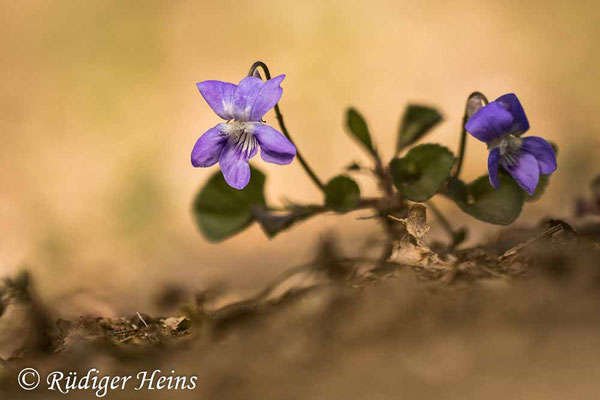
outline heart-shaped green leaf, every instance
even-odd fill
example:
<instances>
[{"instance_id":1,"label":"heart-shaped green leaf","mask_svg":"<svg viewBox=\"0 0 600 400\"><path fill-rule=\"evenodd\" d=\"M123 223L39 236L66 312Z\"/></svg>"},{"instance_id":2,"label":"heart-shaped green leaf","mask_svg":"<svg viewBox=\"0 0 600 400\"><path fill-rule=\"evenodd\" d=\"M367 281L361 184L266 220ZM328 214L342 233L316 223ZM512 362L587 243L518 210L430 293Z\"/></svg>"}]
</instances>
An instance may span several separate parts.
<instances>
[{"instance_id":1,"label":"heart-shaped green leaf","mask_svg":"<svg viewBox=\"0 0 600 400\"><path fill-rule=\"evenodd\" d=\"M422 137L436 125L442 121L443 117L436 109L421 105L408 105L405 111L401 121L396 149L398 153L404 148L414 143Z\"/></svg>"},{"instance_id":2,"label":"heart-shaped green leaf","mask_svg":"<svg viewBox=\"0 0 600 400\"><path fill-rule=\"evenodd\" d=\"M390 171L395 185L399 192L403 194L407 199L417 202L423 202L430 198L437 193L441 186L449 176L454 164L454 155L446 148L436 144L424 144L413 148L402 158L396 158L391 161L390 166Z\"/></svg>"},{"instance_id":3,"label":"heart-shaped green leaf","mask_svg":"<svg viewBox=\"0 0 600 400\"><path fill-rule=\"evenodd\" d=\"M376 151L373 145L370 133L366 122L362 115L354 108L347 109L346 120L346 124L350 135L358 141L371 155L376 156Z\"/></svg>"},{"instance_id":4,"label":"heart-shaped green leaf","mask_svg":"<svg viewBox=\"0 0 600 400\"><path fill-rule=\"evenodd\" d=\"M251 179L248 185L242 190L231 188L225 181L220 171L214 173L197 195L193 204L193 212L196 222L204 236L211 241L221 241L235 235L249 226L255 220L250 208L257 206L265 206L264 187L266 176L260 171L251 166Z\"/></svg>"},{"instance_id":5,"label":"heart-shaped green leaf","mask_svg":"<svg viewBox=\"0 0 600 400\"><path fill-rule=\"evenodd\" d=\"M345 212L354 209L360 202L360 189L357 183L349 177L345 175L340 175L335 177L326 184L325 189L325 205L331 209L340 212Z\"/></svg>"},{"instance_id":6,"label":"heart-shaped green leaf","mask_svg":"<svg viewBox=\"0 0 600 400\"><path fill-rule=\"evenodd\" d=\"M512 178L501 172L499 177L500 185L500 189L495 189L490 185L488 175L483 176L468 185L461 181L455 178L450 179L448 185L446 193L464 212L482 221L498 225L508 225L516 220L521 213L524 201L524 192Z\"/></svg>"}]
</instances>

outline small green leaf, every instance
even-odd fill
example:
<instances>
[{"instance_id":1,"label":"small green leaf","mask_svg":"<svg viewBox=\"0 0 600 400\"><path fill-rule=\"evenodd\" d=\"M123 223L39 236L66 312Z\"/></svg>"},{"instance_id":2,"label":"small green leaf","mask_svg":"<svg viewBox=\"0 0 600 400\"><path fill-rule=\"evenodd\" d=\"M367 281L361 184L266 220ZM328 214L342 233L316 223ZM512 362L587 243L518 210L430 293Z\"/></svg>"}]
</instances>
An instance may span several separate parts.
<instances>
[{"instance_id":1,"label":"small green leaf","mask_svg":"<svg viewBox=\"0 0 600 400\"><path fill-rule=\"evenodd\" d=\"M430 198L437 193L441 186L446 180L450 174L454 164L454 155L446 148L436 144L424 144L413 148L407 153L405 157L393 159L390 164L390 171L396 188L408 199L417 202L422 202Z\"/></svg>"},{"instance_id":2,"label":"small green leaf","mask_svg":"<svg viewBox=\"0 0 600 400\"><path fill-rule=\"evenodd\" d=\"M450 179L446 193L464 212L482 221L498 225L508 225L516 220L522 210L525 194L512 178L500 172L500 189L495 189L491 186L487 175L481 177L468 185L461 181L455 178Z\"/></svg>"},{"instance_id":3,"label":"small green leaf","mask_svg":"<svg viewBox=\"0 0 600 400\"><path fill-rule=\"evenodd\" d=\"M376 151L373 145L369 130L366 122L360 113L354 108L347 109L346 124L351 135L353 137L371 154L375 156L376 155Z\"/></svg>"},{"instance_id":4,"label":"small green leaf","mask_svg":"<svg viewBox=\"0 0 600 400\"><path fill-rule=\"evenodd\" d=\"M266 176L260 171L251 166L251 179L247 187L241 190L231 188L225 181L220 171L213 174L206 184L197 195L193 204L193 212L195 220L204 236L211 241L221 241L235 235L249 226L255 220L250 208L257 206L265 206L264 187Z\"/></svg>"},{"instance_id":5,"label":"small green leaf","mask_svg":"<svg viewBox=\"0 0 600 400\"><path fill-rule=\"evenodd\" d=\"M399 130L399 134L396 149L398 153L404 148L416 142L436 125L442 121L443 117L436 109L421 105L408 105L402 118Z\"/></svg>"},{"instance_id":6,"label":"small green leaf","mask_svg":"<svg viewBox=\"0 0 600 400\"><path fill-rule=\"evenodd\" d=\"M297 223L307 219L316 214L322 209L310 206L295 206L292 210L288 211L280 212L269 210L264 207L254 207L252 210L254 216L256 220L261 226L266 235L270 238L272 238L281 232L288 229Z\"/></svg>"},{"instance_id":7,"label":"small green leaf","mask_svg":"<svg viewBox=\"0 0 600 400\"><path fill-rule=\"evenodd\" d=\"M345 212L354 209L360 202L360 189L357 183L349 177L344 175L339 175L328 182L325 187L325 205L329 208L339 212Z\"/></svg>"}]
</instances>

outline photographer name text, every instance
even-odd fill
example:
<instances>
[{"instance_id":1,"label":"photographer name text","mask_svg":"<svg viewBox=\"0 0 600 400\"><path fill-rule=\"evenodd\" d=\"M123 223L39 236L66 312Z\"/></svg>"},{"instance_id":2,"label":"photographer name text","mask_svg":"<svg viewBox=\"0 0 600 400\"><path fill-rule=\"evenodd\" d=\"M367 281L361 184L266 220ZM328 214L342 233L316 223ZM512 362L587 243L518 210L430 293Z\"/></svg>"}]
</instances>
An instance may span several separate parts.
<instances>
[{"instance_id":1,"label":"photographer name text","mask_svg":"<svg viewBox=\"0 0 600 400\"><path fill-rule=\"evenodd\" d=\"M133 375L114 376L106 375L101 375L99 369L92 368L82 375L76 372L69 372L55 371L48 373L45 380L48 390L66 394L75 391L93 391L96 397L105 397L109 391L122 391L132 389L136 391L146 390L151 391L187 391L194 390L197 385L198 376L177 375L173 369L168 374L158 369L151 371L141 371ZM18 383L24 390L31 390L37 388L42 380L39 373L34 368L26 368L19 374Z\"/></svg>"}]
</instances>

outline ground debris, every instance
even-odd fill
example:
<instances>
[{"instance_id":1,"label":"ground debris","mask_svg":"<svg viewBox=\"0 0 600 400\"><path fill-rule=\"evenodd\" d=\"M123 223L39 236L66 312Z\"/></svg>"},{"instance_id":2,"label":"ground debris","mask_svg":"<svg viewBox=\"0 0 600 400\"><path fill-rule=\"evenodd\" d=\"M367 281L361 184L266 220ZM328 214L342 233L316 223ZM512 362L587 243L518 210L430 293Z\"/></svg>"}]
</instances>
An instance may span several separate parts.
<instances>
[{"instance_id":1,"label":"ground debris","mask_svg":"<svg viewBox=\"0 0 600 400\"><path fill-rule=\"evenodd\" d=\"M452 255L441 256L432 250L423 240L424 236L429 232L430 228L426 223L426 208L419 204L413 204L409 210L407 218L402 219L391 216L389 217L405 225L407 233L398 241L394 245L392 253L389 259L390 262L431 271L436 270L450 270L456 261L456 258Z\"/></svg>"},{"instance_id":2,"label":"ground debris","mask_svg":"<svg viewBox=\"0 0 600 400\"><path fill-rule=\"evenodd\" d=\"M469 285L474 282L489 280L509 280L540 272L545 276L563 277L569 275L573 265L587 263L581 257L598 260L600 251L596 243L588 243L579 239L575 230L563 220L548 220L530 230L529 239L498 253L494 244L438 254L427 245L425 238L428 231L425 208L418 204L412 206L406 218L397 220L406 226L406 235L395 243L392 255L388 260L360 273L355 268L358 263L371 261L344 257L329 236L323 238L318 257L313 262L285 271L254 296L242 301L210 307L209 302L219 297L221 290L198 295L196 301L181 307L182 315L157 317L137 312L131 317L111 318L83 316L74 322L58 318L54 324L50 320L50 315L40 303L31 287L30 278L22 274L15 278L6 280L0 291L4 304L21 302L31 309L32 320L37 329L28 333L29 340L13 354L12 359L24 358L38 354L67 352L83 343L105 342L117 346L156 346L201 334L211 333L215 339L238 327L257 320L280 308L306 298L324 288L339 286L359 290L404 276L410 270L419 280L434 283L441 287L460 284ZM600 283L600 267L598 276L587 281Z\"/></svg>"},{"instance_id":3,"label":"ground debris","mask_svg":"<svg viewBox=\"0 0 600 400\"><path fill-rule=\"evenodd\" d=\"M555 243L566 242L572 240L576 237L576 233L573 228L564 221L556 220L551 220L547 222L548 228L526 241L515 246L508 250L497 259L501 262L512 261L520 256L529 248L542 240L546 240Z\"/></svg>"},{"instance_id":4,"label":"ground debris","mask_svg":"<svg viewBox=\"0 0 600 400\"><path fill-rule=\"evenodd\" d=\"M162 325L167 329L172 332L183 332L191 328L191 323L190 319L184 316L179 317L169 317L161 320Z\"/></svg>"},{"instance_id":5,"label":"ground debris","mask_svg":"<svg viewBox=\"0 0 600 400\"><path fill-rule=\"evenodd\" d=\"M565 221L553 219L544 220L540 225L531 229L521 231L520 235L529 239L513 245L499 255L493 250L495 246L481 246L440 254L431 249L424 241L424 237L429 230L426 224L426 216L424 206L414 205L407 219L393 218L406 226L408 234L395 243L394 249L389 261L404 266L412 267L421 280L439 280L446 283L455 283L460 280L499 279L505 279L520 276L526 273L531 262L531 255L540 248L551 247L571 246L575 243L582 244L578 240L578 233ZM588 247L597 245L588 243ZM536 254L537 259L542 255Z\"/></svg>"}]
</instances>

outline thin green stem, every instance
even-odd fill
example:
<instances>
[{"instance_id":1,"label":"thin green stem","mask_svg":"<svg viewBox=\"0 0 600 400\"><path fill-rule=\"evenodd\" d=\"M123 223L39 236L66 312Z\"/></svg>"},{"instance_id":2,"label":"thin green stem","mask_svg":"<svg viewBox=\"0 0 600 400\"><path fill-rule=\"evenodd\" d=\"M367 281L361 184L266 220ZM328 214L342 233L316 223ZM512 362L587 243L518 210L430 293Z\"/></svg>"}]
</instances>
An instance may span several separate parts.
<instances>
[{"instance_id":1,"label":"thin green stem","mask_svg":"<svg viewBox=\"0 0 600 400\"><path fill-rule=\"evenodd\" d=\"M453 176L457 178L459 177L462 168L463 162L466 146L467 132L465 128L465 125L470 117L474 112L474 107L473 102L478 100L477 109L478 109L482 102L486 105L488 104L488 100L486 96L479 92L474 92L469 95L466 103L464 116L463 117L461 127L462 131L461 134L458 159L454 171Z\"/></svg>"},{"instance_id":2,"label":"thin green stem","mask_svg":"<svg viewBox=\"0 0 600 400\"><path fill-rule=\"evenodd\" d=\"M308 164L296 146L296 156L302 166L311 179L320 190L324 192L325 185L323 183ZM289 133L285 124L278 103L274 107L274 111L281 130L286 137L291 142L295 145L295 144ZM253 76L258 68L262 68L263 71L267 80L271 79L271 75L268 68L264 62L258 61L251 66L248 76Z\"/></svg>"},{"instance_id":3,"label":"thin green stem","mask_svg":"<svg viewBox=\"0 0 600 400\"><path fill-rule=\"evenodd\" d=\"M440 223L442 227L447 233L450 237L451 241L450 249L452 249L459 245L465 238L466 232L464 228L457 230L459 231L454 230L452 226L440 209L431 202L429 201L425 203L432 212Z\"/></svg>"},{"instance_id":4,"label":"thin green stem","mask_svg":"<svg viewBox=\"0 0 600 400\"><path fill-rule=\"evenodd\" d=\"M354 211L366 209L371 208L376 208L381 201L380 198L367 197L369 198L362 198L356 207L349 211ZM313 215L315 215L332 211L333 210L324 205L316 204L309 204L307 205L303 205L295 208L300 208L310 209ZM267 210L277 212L294 212L295 206L288 206L286 207L269 207Z\"/></svg>"},{"instance_id":5,"label":"thin green stem","mask_svg":"<svg viewBox=\"0 0 600 400\"><path fill-rule=\"evenodd\" d=\"M448 233L452 240L454 240L455 234L454 230L449 222L443 214L440 209L437 208L434 204L430 202L426 202L427 205L432 212L438 220L442 226L444 230Z\"/></svg>"}]
</instances>

